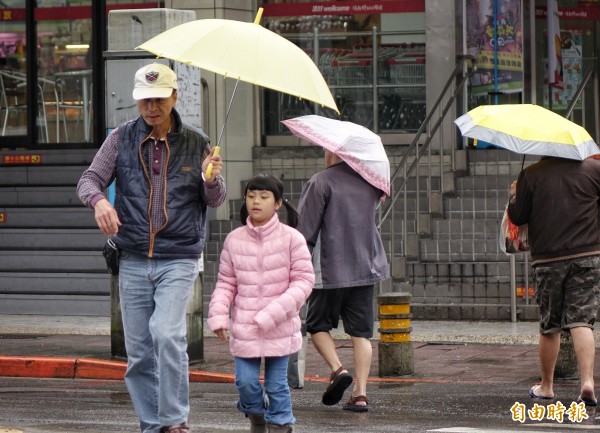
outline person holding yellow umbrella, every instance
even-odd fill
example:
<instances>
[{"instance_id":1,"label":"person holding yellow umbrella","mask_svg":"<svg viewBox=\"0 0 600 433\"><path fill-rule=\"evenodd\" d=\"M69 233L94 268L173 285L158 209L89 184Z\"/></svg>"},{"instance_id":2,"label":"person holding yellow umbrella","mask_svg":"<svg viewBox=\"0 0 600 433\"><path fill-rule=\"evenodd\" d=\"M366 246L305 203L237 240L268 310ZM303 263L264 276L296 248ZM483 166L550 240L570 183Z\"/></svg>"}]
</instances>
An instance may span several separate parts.
<instances>
[{"instance_id":1,"label":"person holding yellow umbrella","mask_svg":"<svg viewBox=\"0 0 600 433\"><path fill-rule=\"evenodd\" d=\"M120 250L118 264L120 300L128 365L125 380L143 433L189 433L188 416L190 410L186 326L187 305L198 274L198 262L206 235L206 207L219 207L226 200L226 185L220 173L223 162L210 146L208 137L199 130L183 124L176 108L178 84L176 75L167 65L155 63L140 68L135 74L133 96L141 116L121 125L109 135L78 183L77 192L82 202L94 210L97 226ZM102 193L115 178L116 195L114 208ZM209 164L213 165L212 176L208 178L202 174Z\"/></svg>"},{"instance_id":2,"label":"person holding yellow umbrella","mask_svg":"<svg viewBox=\"0 0 600 433\"><path fill-rule=\"evenodd\" d=\"M576 401L589 406L597 406L593 378L595 347L594 337L592 332L600 302L600 162L592 157L600 153L600 149L584 128L540 106L529 104L507 104L492 106L480 106L459 117L455 122L464 136L481 139L518 153L542 156L541 160L525 168L510 188L510 197L507 210L510 220L517 226L528 224L528 237L536 290L536 301L540 309L539 348L541 383L533 385L528 392L531 398L545 400L555 398L553 387L554 370L559 352L561 331L569 331L572 336L580 375L580 389Z\"/></svg>"}]
</instances>

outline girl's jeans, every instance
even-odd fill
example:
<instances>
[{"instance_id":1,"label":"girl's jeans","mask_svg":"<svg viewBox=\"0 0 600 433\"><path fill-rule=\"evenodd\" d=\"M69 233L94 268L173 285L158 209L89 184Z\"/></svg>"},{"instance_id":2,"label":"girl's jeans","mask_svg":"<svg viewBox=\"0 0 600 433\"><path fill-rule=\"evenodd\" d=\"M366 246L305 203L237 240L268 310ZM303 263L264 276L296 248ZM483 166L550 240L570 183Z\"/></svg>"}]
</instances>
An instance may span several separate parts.
<instances>
[{"instance_id":1,"label":"girl's jeans","mask_svg":"<svg viewBox=\"0 0 600 433\"><path fill-rule=\"evenodd\" d=\"M245 358L235 357L235 383L240 395L237 408L242 412L248 414L265 414L266 423L278 425L294 424L296 420L292 413L291 398L287 380L288 356L279 357L265 357L265 372L264 391L259 379L261 358ZM268 397L268 403L264 394Z\"/></svg>"},{"instance_id":2,"label":"girl's jeans","mask_svg":"<svg viewBox=\"0 0 600 433\"><path fill-rule=\"evenodd\" d=\"M124 253L120 261L119 282L120 299L128 364L125 379L133 404L140 421L141 431L145 433L158 433L161 427L180 424L188 419L189 409L188 358L187 352L186 325L187 304L198 273L198 259L150 259L146 257Z\"/></svg>"}]
</instances>

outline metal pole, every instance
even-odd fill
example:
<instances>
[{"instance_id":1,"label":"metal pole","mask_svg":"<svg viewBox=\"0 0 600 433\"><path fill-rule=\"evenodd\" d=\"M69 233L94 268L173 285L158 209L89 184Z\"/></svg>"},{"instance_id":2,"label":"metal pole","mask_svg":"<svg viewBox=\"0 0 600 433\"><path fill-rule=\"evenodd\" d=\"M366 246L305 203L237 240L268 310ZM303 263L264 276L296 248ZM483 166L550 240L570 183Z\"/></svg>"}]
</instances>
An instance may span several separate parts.
<instances>
[{"instance_id":1,"label":"metal pole","mask_svg":"<svg viewBox=\"0 0 600 433\"><path fill-rule=\"evenodd\" d=\"M525 255L524 268L525 288L526 286L525 296L526 304L528 305L530 304L529 291L529 272L528 257L526 253Z\"/></svg>"},{"instance_id":2,"label":"metal pole","mask_svg":"<svg viewBox=\"0 0 600 433\"><path fill-rule=\"evenodd\" d=\"M515 255L510 255L510 270L511 280L510 284L511 292L510 296L511 302L511 322L517 322L516 294L516 288Z\"/></svg>"},{"instance_id":3,"label":"metal pole","mask_svg":"<svg viewBox=\"0 0 600 433\"><path fill-rule=\"evenodd\" d=\"M377 40L377 28L375 25L372 29L372 87L372 98L373 108L372 112L373 124L372 130L376 133L380 132L379 131L379 124L378 119L379 115L378 110L378 63Z\"/></svg>"},{"instance_id":4,"label":"metal pole","mask_svg":"<svg viewBox=\"0 0 600 433\"><path fill-rule=\"evenodd\" d=\"M313 59L318 68L319 64L319 49L320 51L319 44L319 34L318 27L314 27L313 30ZM315 103L313 104L314 108L314 113L318 115L319 113L319 104Z\"/></svg>"}]
</instances>

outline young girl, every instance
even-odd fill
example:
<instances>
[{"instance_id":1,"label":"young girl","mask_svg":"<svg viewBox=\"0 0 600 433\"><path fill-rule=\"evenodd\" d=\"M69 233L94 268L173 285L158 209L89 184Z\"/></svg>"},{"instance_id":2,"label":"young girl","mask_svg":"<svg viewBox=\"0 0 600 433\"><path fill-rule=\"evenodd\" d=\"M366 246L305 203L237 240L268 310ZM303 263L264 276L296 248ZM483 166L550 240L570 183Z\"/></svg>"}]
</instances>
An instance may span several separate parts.
<instances>
[{"instance_id":1,"label":"young girl","mask_svg":"<svg viewBox=\"0 0 600 433\"><path fill-rule=\"evenodd\" d=\"M295 228L299 216L293 206L283 199L283 184L272 175L260 174L249 181L245 190L245 201L239 213L243 226L231 232L226 238L220 258L220 264L217 283L210 302L208 320L209 328L223 341L227 341L227 330L231 331L230 350L235 358L235 383L240 395L237 407L251 420L251 432L290 433L295 422L287 379L288 356L301 348L302 340L299 312L312 290L314 275L310 254L303 236ZM282 205L286 206L288 225L281 223L276 212ZM259 380L261 358L265 358L264 389Z\"/></svg>"}]
</instances>

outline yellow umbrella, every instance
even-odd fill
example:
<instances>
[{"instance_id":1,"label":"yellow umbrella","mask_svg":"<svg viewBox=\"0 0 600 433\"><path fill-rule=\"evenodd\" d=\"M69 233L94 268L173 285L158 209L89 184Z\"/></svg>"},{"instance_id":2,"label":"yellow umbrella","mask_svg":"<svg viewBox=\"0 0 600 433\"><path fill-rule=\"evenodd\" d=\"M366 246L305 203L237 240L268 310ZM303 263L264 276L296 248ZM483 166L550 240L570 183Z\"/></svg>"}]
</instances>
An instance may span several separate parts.
<instances>
[{"instance_id":1,"label":"yellow umbrella","mask_svg":"<svg viewBox=\"0 0 600 433\"><path fill-rule=\"evenodd\" d=\"M158 56L199 67L237 80L226 114L224 123L217 141L216 151L217 153L239 80L288 94L317 103L334 110L339 114L338 108L327 84L315 63L302 49L283 37L259 25L263 10L260 7L253 23L222 19L206 19L193 21L176 26L154 37L136 48L145 50ZM205 176L210 178L211 166Z\"/></svg>"},{"instance_id":2,"label":"yellow umbrella","mask_svg":"<svg viewBox=\"0 0 600 433\"><path fill-rule=\"evenodd\" d=\"M296 45L283 37L259 25L262 12L260 8L254 23L222 19L206 19L189 22L167 30L137 47L162 57L193 65L225 76L285 93L314 102L339 112L330 90L318 68L310 57Z\"/></svg>"},{"instance_id":3,"label":"yellow umbrella","mask_svg":"<svg viewBox=\"0 0 600 433\"><path fill-rule=\"evenodd\" d=\"M472 110L455 120L463 136L481 140L521 154L527 154L559 157L578 160L582 160L592 155L600 153L600 149L589 134L584 128L557 114L540 106L532 104L505 104L503 105L482 105Z\"/></svg>"}]
</instances>

